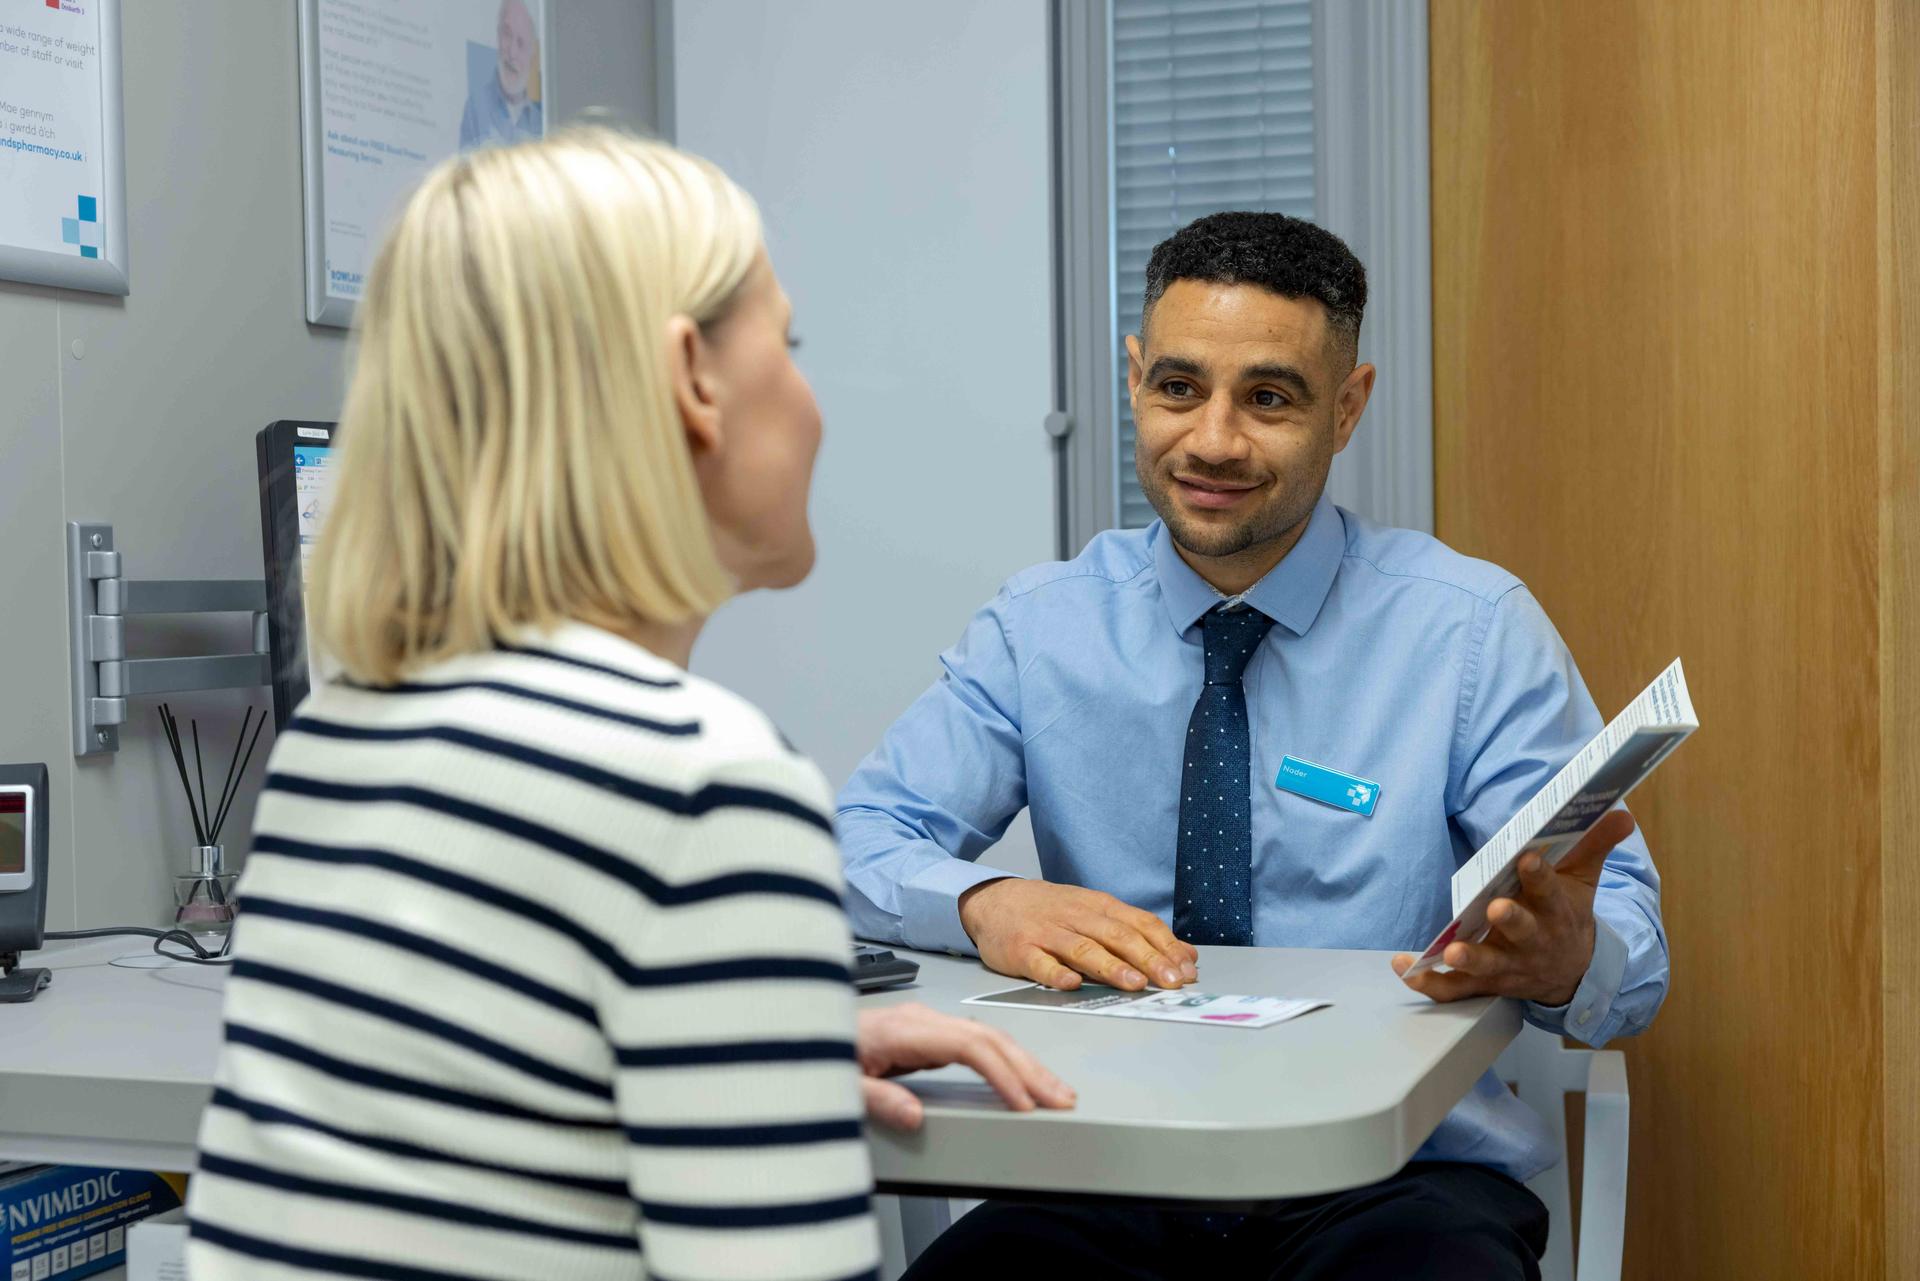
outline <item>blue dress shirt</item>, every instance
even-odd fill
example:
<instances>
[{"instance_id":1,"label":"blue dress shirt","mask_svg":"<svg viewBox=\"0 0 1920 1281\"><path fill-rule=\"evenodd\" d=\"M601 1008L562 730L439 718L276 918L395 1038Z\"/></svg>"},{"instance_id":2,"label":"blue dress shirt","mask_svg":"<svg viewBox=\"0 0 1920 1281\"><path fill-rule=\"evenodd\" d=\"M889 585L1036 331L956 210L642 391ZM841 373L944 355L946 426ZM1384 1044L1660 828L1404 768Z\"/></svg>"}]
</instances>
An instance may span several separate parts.
<instances>
[{"instance_id":1,"label":"blue dress shirt","mask_svg":"<svg viewBox=\"0 0 1920 1281\"><path fill-rule=\"evenodd\" d=\"M1377 526L1321 498L1298 544L1244 599L1275 620L1243 677L1250 719L1254 935L1258 946L1421 950L1448 921L1450 875L1604 725L1567 650L1537 602L1514 576L1418 533ZM1184 562L1159 522L1143 530L1101 533L1074 561L1036 566L1011 578L942 658L943 676L903 714L841 792L838 817L854 931L865 938L974 955L956 901L968 887L1009 874L976 861L1026 806L1046 878L1103 890L1171 921L1184 734L1204 677L1200 619L1221 597ZM1595 902L1596 944L1588 972L1566 1007L1527 1006L1531 1022L1595 1045L1645 1029L1664 998L1669 974L1656 871L1638 832L1608 857ZM1488 1072L1414 1158L1476 1162L1524 1180L1551 1164L1556 1154L1543 1123ZM1280 762L1287 754L1380 784L1370 818L1275 787Z\"/></svg>"}]
</instances>

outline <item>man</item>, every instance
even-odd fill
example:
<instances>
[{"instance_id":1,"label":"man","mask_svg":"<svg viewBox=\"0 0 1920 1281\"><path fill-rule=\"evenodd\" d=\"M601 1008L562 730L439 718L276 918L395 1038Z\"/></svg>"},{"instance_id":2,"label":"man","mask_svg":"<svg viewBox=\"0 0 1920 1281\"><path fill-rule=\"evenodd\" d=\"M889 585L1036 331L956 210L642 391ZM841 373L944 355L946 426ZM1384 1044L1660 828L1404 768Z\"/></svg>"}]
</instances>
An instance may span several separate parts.
<instances>
[{"instance_id":1,"label":"man","mask_svg":"<svg viewBox=\"0 0 1920 1281\"><path fill-rule=\"evenodd\" d=\"M1323 492L1332 459L1352 438L1376 377L1356 361L1365 271L1336 236L1281 214L1226 213L1200 219L1156 247L1148 267L1141 332L1127 341L1138 477L1160 520L1145 530L1102 533L1072 562L1038 566L1013 577L943 658L943 677L903 715L841 793L839 822L857 934L980 956L993 970L1066 988L1086 977L1127 989L1194 982L1198 944L1420 949L1450 917L1449 876L1603 725L1571 658L1538 604L1513 576L1416 533L1379 527L1332 505ZM967 1216L921 1260L914 1281L1017 1262L1027 1276L1050 1264L1111 1277L1534 1277L1546 1211L1520 1184L1555 1159L1544 1124L1488 1073L1394 1179L1255 1218L990 1204ZM1533 1023L1596 1044L1646 1028L1664 997L1668 967L1654 867L1624 811L1609 815L1557 870L1528 862L1521 896L1494 904L1488 940L1448 947L1449 970L1409 980L1437 1001L1493 992L1523 999ZM1326 805L1294 791L1280 763L1288 755L1366 783L1372 812ZM1021 879L975 862L1026 805L1046 880Z\"/></svg>"},{"instance_id":2,"label":"man","mask_svg":"<svg viewBox=\"0 0 1920 1281\"><path fill-rule=\"evenodd\" d=\"M542 104L531 95L539 63L539 44L532 15L524 0L502 0L496 19L496 73L471 89L460 126L460 150L487 143L508 143L544 137Z\"/></svg>"}]
</instances>

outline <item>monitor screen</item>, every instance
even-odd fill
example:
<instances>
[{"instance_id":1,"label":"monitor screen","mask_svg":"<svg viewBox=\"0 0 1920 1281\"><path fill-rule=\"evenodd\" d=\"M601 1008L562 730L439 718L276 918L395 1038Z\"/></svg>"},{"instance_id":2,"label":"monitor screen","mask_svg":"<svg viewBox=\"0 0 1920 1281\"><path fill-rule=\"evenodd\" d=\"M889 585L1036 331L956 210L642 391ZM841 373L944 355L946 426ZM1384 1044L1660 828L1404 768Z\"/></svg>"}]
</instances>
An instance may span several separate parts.
<instances>
[{"instance_id":1,"label":"monitor screen","mask_svg":"<svg viewBox=\"0 0 1920 1281\"><path fill-rule=\"evenodd\" d=\"M259 469L264 563L268 602L267 621L276 728L284 730L294 710L309 691L311 680L327 674L310 672L313 656L320 652L307 621L307 577L336 492L338 461L334 423L284 420L271 423L255 435Z\"/></svg>"},{"instance_id":2,"label":"monitor screen","mask_svg":"<svg viewBox=\"0 0 1920 1281\"><path fill-rule=\"evenodd\" d=\"M320 531L332 499L335 463L331 446L301 444L294 447L294 480L301 573L300 580L304 616L309 619L312 613L304 608L307 603L306 585L310 580L311 561ZM310 663L314 648L310 623L305 631L305 650Z\"/></svg>"},{"instance_id":3,"label":"monitor screen","mask_svg":"<svg viewBox=\"0 0 1920 1281\"><path fill-rule=\"evenodd\" d=\"M0 875L18 874L27 871L27 850L29 835L27 828L27 796L20 792L0 792Z\"/></svg>"}]
</instances>

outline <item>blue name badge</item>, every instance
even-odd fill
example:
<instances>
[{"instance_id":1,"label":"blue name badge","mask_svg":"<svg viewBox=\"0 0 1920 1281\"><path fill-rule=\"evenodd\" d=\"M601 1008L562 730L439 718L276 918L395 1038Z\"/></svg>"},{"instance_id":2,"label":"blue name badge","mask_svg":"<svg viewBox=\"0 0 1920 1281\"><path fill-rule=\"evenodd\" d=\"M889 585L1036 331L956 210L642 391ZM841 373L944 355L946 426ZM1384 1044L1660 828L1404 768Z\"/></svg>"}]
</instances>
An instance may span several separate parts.
<instances>
[{"instance_id":1,"label":"blue name badge","mask_svg":"<svg viewBox=\"0 0 1920 1281\"><path fill-rule=\"evenodd\" d=\"M1346 774L1290 756L1285 756L1275 781L1276 787L1334 807L1370 817L1374 811L1380 792L1379 783Z\"/></svg>"}]
</instances>

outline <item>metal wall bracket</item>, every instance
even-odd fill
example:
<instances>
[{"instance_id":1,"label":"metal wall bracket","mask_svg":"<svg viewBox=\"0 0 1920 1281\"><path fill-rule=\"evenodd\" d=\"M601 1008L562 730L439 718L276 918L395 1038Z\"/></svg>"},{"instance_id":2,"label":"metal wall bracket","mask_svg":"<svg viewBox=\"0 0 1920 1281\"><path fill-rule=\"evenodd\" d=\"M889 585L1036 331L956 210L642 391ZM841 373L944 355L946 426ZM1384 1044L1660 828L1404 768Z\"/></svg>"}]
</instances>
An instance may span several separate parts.
<instances>
[{"instance_id":1,"label":"metal wall bracket","mask_svg":"<svg viewBox=\"0 0 1920 1281\"><path fill-rule=\"evenodd\" d=\"M263 580L130 580L123 575L120 551L114 550L112 525L92 522L67 523L67 565L73 743L76 757L116 752L129 698L196 690L251 687L270 683L271 670L266 641L267 588ZM208 613L245 611L254 614L251 653L167 658L128 658L126 652L125 619L127 615Z\"/></svg>"}]
</instances>

